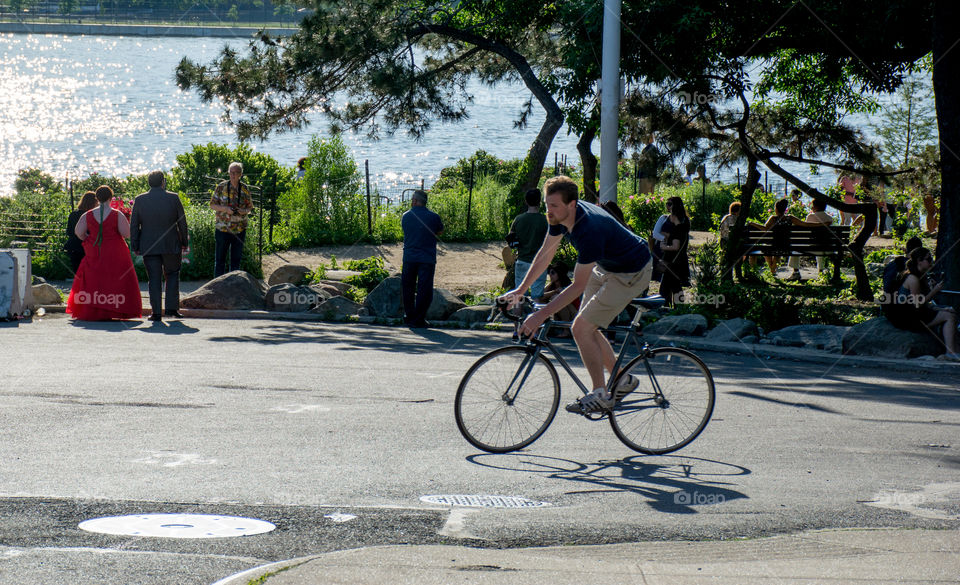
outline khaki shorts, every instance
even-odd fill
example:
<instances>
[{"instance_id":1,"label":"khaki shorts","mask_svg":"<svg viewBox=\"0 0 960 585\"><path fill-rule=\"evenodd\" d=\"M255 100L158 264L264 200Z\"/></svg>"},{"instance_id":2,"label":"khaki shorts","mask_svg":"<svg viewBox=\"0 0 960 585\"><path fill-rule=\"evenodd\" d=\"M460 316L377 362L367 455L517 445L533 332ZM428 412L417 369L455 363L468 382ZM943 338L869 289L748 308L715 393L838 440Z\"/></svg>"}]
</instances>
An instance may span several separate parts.
<instances>
[{"instance_id":1,"label":"khaki shorts","mask_svg":"<svg viewBox=\"0 0 960 585\"><path fill-rule=\"evenodd\" d=\"M652 262L648 262L640 271L633 273L622 273L606 272L598 266L594 266L590 279L584 291L582 305L578 315L600 328L607 327L626 307L633 299L641 294L648 288L652 273Z\"/></svg>"}]
</instances>

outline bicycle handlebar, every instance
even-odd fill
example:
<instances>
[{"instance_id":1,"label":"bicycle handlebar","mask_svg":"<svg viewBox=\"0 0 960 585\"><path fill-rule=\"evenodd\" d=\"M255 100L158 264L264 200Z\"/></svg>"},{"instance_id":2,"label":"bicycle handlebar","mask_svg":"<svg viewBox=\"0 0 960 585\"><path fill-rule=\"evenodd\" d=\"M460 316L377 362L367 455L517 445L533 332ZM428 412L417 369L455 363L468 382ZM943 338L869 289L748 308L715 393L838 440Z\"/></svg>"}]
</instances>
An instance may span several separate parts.
<instances>
[{"instance_id":1,"label":"bicycle handlebar","mask_svg":"<svg viewBox=\"0 0 960 585\"><path fill-rule=\"evenodd\" d=\"M505 297L500 297L495 300L495 304L497 308L505 318L513 322L519 322L523 317L523 313L522 308L526 298L515 305L515 307L511 310L509 301Z\"/></svg>"}]
</instances>

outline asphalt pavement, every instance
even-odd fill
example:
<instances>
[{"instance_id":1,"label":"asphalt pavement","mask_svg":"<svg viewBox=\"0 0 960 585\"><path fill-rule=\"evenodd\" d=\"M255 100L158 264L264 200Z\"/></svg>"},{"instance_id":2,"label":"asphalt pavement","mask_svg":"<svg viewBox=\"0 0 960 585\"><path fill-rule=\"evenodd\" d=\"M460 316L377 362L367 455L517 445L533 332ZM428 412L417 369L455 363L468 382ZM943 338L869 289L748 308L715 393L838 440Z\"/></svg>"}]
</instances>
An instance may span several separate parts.
<instances>
[{"instance_id":1,"label":"asphalt pavement","mask_svg":"<svg viewBox=\"0 0 960 585\"><path fill-rule=\"evenodd\" d=\"M610 583L848 583L960 582L960 469L958 369L954 364L879 361L785 348L720 346L696 348L717 379L718 407L703 436L679 453L659 457L642 456L624 448L606 426L561 413L541 440L519 454L480 454L459 437L452 419L452 394L461 375L479 355L509 341L509 333L465 330L415 330L370 325L188 318L181 321L82 324L58 315L0 327L0 345L7 360L0 399L0 583L137 585L236 583ZM78 527L92 518L150 514L198 514L263 520L277 527L270 532L235 538L181 538L93 533ZM489 507L490 499L527 501L531 507ZM443 503L449 494L480 497L469 505ZM569 380L563 379L564 398L572 397Z\"/></svg>"}]
</instances>

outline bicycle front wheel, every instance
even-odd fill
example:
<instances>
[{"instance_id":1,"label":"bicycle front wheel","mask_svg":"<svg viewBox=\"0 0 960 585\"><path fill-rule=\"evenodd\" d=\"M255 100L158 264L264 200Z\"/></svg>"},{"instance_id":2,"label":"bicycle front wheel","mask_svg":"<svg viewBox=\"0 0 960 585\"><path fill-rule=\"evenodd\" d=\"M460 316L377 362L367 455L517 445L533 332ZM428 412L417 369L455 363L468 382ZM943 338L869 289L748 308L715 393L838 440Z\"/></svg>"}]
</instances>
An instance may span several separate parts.
<instances>
[{"instance_id":1,"label":"bicycle front wheel","mask_svg":"<svg viewBox=\"0 0 960 585\"><path fill-rule=\"evenodd\" d=\"M715 400L714 382L707 366L693 353L679 348L655 348L648 357L640 356L631 361L618 377L618 382L629 373L639 382L636 389L626 395L614 406L610 418L611 425L618 438L631 449L647 454L665 454L682 448L695 439L705 428L712 414Z\"/></svg>"},{"instance_id":2,"label":"bicycle front wheel","mask_svg":"<svg viewBox=\"0 0 960 585\"><path fill-rule=\"evenodd\" d=\"M535 358L532 348L515 346L497 349L480 358L466 373L460 383L455 400L455 415L457 426L466 440L479 449L494 453L503 453L518 450L532 443L546 431L557 412L560 395L559 379L555 368L545 356L537 354Z\"/></svg>"}]
</instances>

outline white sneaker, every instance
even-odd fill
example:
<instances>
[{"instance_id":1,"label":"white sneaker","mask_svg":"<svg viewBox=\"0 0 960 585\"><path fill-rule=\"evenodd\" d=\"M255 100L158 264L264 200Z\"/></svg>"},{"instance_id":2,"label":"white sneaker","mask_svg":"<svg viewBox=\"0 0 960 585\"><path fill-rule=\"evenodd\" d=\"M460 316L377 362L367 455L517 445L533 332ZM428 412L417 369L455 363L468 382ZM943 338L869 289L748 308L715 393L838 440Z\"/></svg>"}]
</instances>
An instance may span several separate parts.
<instances>
[{"instance_id":1,"label":"white sneaker","mask_svg":"<svg viewBox=\"0 0 960 585\"><path fill-rule=\"evenodd\" d=\"M790 277L789 277L785 280L792 281L797 281L801 280L801 275L799 270L794 270Z\"/></svg>"},{"instance_id":2,"label":"white sneaker","mask_svg":"<svg viewBox=\"0 0 960 585\"><path fill-rule=\"evenodd\" d=\"M568 412L580 414L596 412L601 412L612 409L614 401L607 393L604 389L596 389L565 407Z\"/></svg>"}]
</instances>

